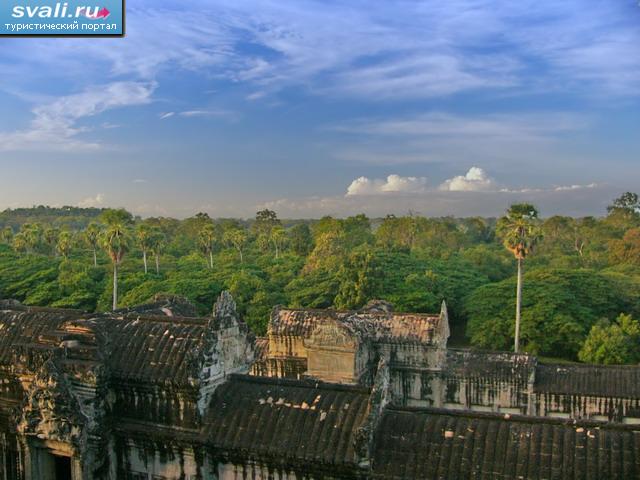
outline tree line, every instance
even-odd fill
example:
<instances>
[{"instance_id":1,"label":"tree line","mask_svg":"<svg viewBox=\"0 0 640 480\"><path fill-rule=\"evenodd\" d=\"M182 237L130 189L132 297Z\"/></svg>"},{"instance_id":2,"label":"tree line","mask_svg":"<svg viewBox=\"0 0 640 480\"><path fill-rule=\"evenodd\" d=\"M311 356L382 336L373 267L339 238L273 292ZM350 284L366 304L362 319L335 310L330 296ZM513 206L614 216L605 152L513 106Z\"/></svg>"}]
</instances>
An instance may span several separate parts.
<instances>
[{"instance_id":1,"label":"tree line","mask_svg":"<svg viewBox=\"0 0 640 480\"><path fill-rule=\"evenodd\" d=\"M242 313L256 333L264 334L270 310L276 304L304 307L357 309L373 298L383 298L395 304L398 311L436 311L442 298L449 304L453 333L452 343L494 349L513 349L566 359L612 363L638 362L640 342L638 319L640 305L640 207L637 194L626 193L611 203L605 216L578 218L555 216L543 219L533 204L513 204L501 218L428 218L412 215L370 219L361 214L343 219L328 217L312 221L280 220L274 211L262 210L251 220L213 219L203 212L183 220L168 218L136 218L123 209L84 210L66 206L64 212L46 207L0 212L0 297L14 297L28 304L99 310L114 309L146 301L156 293L180 294L188 298L205 314L221 289L231 289Z\"/></svg>"}]
</instances>

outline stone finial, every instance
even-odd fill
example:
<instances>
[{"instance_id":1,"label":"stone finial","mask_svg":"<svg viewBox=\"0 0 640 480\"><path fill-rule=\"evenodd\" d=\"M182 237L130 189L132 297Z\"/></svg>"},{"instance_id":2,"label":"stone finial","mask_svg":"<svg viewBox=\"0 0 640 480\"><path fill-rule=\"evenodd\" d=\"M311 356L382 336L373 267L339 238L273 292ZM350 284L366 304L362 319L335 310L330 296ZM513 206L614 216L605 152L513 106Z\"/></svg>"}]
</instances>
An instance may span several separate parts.
<instances>
[{"instance_id":1,"label":"stone finial","mask_svg":"<svg viewBox=\"0 0 640 480\"><path fill-rule=\"evenodd\" d=\"M443 298L441 306L440 319L438 329L440 339L438 340L443 348L446 348L447 342L450 335L450 330L447 305Z\"/></svg>"},{"instance_id":2,"label":"stone finial","mask_svg":"<svg viewBox=\"0 0 640 480\"><path fill-rule=\"evenodd\" d=\"M213 311L213 316L220 321L223 321L227 319L237 319L236 304L230 292L225 290L221 292L214 306Z\"/></svg>"}]
</instances>

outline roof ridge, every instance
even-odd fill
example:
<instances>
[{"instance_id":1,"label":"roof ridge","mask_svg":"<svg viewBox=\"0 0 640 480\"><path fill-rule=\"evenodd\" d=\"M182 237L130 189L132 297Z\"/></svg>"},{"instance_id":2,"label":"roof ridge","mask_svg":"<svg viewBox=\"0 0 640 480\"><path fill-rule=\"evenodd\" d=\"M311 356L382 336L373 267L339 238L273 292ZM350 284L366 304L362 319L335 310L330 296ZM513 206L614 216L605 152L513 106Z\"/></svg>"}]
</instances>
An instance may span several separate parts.
<instances>
[{"instance_id":1,"label":"roof ridge","mask_svg":"<svg viewBox=\"0 0 640 480\"><path fill-rule=\"evenodd\" d=\"M640 430L640 425L617 423L588 419L567 419L561 418L494 412L485 412L470 410L455 410L431 407L415 407L390 404L385 410L400 412L404 412L408 414L422 413L435 415L484 419L492 419L504 421L509 421L521 423L544 424L554 424L578 427L591 427L601 429L627 430L634 431Z\"/></svg>"},{"instance_id":2,"label":"roof ridge","mask_svg":"<svg viewBox=\"0 0 640 480\"><path fill-rule=\"evenodd\" d=\"M239 381L247 383L271 385L295 387L313 389L317 389L321 388L326 390L345 391L350 391L369 394L371 389L359 385L343 384L326 382L308 378L296 379L277 377L266 377L235 373L237 374L231 374L227 377L231 380Z\"/></svg>"}]
</instances>

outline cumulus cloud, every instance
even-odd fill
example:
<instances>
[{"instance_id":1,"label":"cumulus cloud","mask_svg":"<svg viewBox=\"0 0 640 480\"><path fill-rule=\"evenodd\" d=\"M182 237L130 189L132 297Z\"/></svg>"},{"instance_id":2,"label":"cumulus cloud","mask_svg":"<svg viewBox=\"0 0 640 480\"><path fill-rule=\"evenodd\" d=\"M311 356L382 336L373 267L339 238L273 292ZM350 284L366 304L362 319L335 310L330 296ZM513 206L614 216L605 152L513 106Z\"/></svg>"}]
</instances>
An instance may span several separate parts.
<instances>
[{"instance_id":1,"label":"cumulus cloud","mask_svg":"<svg viewBox=\"0 0 640 480\"><path fill-rule=\"evenodd\" d=\"M412 177L414 176L405 177L395 174L391 174L385 179L372 179L362 176L354 180L349 186L346 194L347 196L366 195L375 195L391 193L421 193L425 191L427 181L426 177Z\"/></svg>"},{"instance_id":2,"label":"cumulus cloud","mask_svg":"<svg viewBox=\"0 0 640 480\"><path fill-rule=\"evenodd\" d=\"M99 193L94 197L89 197L82 200L78 202L78 206L84 208L99 207L103 205L105 200L105 196L103 193Z\"/></svg>"},{"instance_id":3,"label":"cumulus cloud","mask_svg":"<svg viewBox=\"0 0 640 480\"><path fill-rule=\"evenodd\" d=\"M487 191L495 189L495 183L482 168L474 166L470 168L465 175L456 176L450 179L445 180L439 187L440 190L451 191Z\"/></svg>"}]
</instances>

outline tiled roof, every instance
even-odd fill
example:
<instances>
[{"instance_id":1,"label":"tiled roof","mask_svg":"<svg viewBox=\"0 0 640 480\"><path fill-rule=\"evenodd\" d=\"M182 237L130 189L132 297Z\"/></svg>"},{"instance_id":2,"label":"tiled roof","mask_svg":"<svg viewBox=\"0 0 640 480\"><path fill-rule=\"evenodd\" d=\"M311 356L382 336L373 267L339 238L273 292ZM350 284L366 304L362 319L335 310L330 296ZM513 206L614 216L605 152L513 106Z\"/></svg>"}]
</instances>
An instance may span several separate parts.
<instances>
[{"instance_id":1,"label":"tiled roof","mask_svg":"<svg viewBox=\"0 0 640 480\"><path fill-rule=\"evenodd\" d=\"M613 366L591 365L541 364L536 368L534 391L558 394L576 394L613 397L636 398L640 397L640 366Z\"/></svg>"},{"instance_id":2,"label":"tiled roof","mask_svg":"<svg viewBox=\"0 0 640 480\"><path fill-rule=\"evenodd\" d=\"M640 478L640 432L625 428L593 423L579 424L550 419L519 417L506 418L495 414L456 413L444 411L388 409L383 415L376 437L373 469L374 477L393 479L409 478L424 479L559 479L578 478L587 480Z\"/></svg>"},{"instance_id":3,"label":"tiled roof","mask_svg":"<svg viewBox=\"0 0 640 480\"><path fill-rule=\"evenodd\" d=\"M516 380L527 383L536 365L536 358L525 354L516 354L508 352L488 352L460 349L447 349L447 357L446 372L468 378L493 378L507 380L507 381Z\"/></svg>"},{"instance_id":4,"label":"tiled roof","mask_svg":"<svg viewBox=\"0 0 640 480\"><path fill-rule=\"evenodd\" d=\"M38 342L40 337L56 329L66 321L85 317L83 313L79 311L33 307L25 307L16 303L9 308L7 303L3 303L0 307L0 366L11 366L13 362L13 353L16 346L33 344Z\"/></svg>"},{"instance_id":5,"label":"tiled roof","mask_svg":"<svg viewBox=\"0 0 640 480\"><path fill-rule=\"evenodd\" d=\"M396 313L381 311L346 311L276 308L272 314L268 332L273 335L309 337L316 326L322 322L337 321L346 326L356 334L369 338L382 341L398 341L429 343L434 338L434 333L440 322L440 315L428 314Z\"/></svg>"},{"instance_id":6,"label":"tiled roof","mask_svg":"<svg viewBox=\"0 0 640 480\"><path fill-rule=\"evenodd\" d=\"M209 319L164 317L147 317L130 316L122 318L107 318L102 321L109 333L111 352L109 363L112 373L116 378L158 383L188 384L196 374L197 353L201 350L205 333Z\"/></svg>"},{"instance_id":7,"label":"tiled roof","mask_svg":"<svg viewBox=\"0 0 640 480\"><path fill-rule=\"evenodd\" d=\"M190 385L198 374L197 365L208 330L217 330L219 319L211 317L198 318L143 315L129 311L91 315L79 311L31 307L3 302L0 306L0 365L11 366L16 347L58 348L63 340L77 337L77 328L100 334L105 340L101 346L110 371L115 378L122 380L140 381L161 384ZM145 311L144 305L140 310Z\"/></svg>"},{"instance_id":8,"label":"tiled roof","mask_svg":"<svg viewBox=\"0 0 640 480\"><path fill-rule=\"evenodd\" d=\"M356 430L361 424L367 412L368 391L358 387L325 384L321 382L281 380L235 375L217 389L211 401L208 417L204 422L208 444L217 451L229 456L241 453L251 458L291 465L303 465L309 463L329 464L334 466L353 465L355 461L354 443Z\"/></svg>"}]
</instances>

